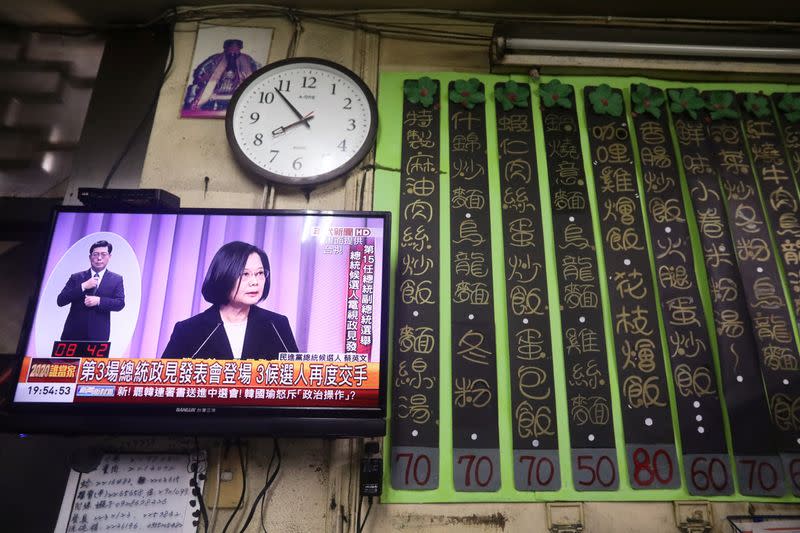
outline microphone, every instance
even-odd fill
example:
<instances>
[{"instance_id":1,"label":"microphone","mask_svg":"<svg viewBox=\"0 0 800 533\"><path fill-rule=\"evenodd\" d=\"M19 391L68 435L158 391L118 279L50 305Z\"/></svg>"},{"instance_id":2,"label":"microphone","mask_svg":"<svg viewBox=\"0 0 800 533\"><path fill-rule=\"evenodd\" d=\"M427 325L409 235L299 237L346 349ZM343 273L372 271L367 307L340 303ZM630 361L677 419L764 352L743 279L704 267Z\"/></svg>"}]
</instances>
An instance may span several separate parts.
<instances>
[{"instance_id":1,"label":"microphone","mask_svg":"<svg viewBox=\"0 0 800 533\"><path fill-rule=\"evenodd\" d=\"M280 334L272 321L270 321L270 323L283 346L285 352L289 352L288 348L282 338Z\"/></svg>"},{"instance_id":2,"label":"microphone","mask_svg":"<svg viewBox=\"0 0 800 533\"><path fill-rule=\"evenodd\" d=\"M189 357L193 359L206 344L212 336L218 329L223 323L220 321L211 332L205 339L198 348L192 355L193 356Z\"/></svg>"}]
</instances>

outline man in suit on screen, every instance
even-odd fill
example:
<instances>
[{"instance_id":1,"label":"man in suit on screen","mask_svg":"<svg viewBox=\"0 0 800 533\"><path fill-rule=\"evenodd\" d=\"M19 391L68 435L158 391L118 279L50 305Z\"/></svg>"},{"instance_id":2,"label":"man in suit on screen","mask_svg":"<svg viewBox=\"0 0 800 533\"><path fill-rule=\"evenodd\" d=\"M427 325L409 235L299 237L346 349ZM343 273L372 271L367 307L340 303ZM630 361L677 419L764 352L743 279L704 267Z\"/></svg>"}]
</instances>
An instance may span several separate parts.
<instances>
[{"instance_id":1,"label":"man in suit on screen","mask_svg":"<svg viewBox=\"0 0 800 533\"><path fill-rule=\"evenodd\" d=\"M111 257L113 247L109 242L102 240L91 245L89 255L90 269L72 274L57 298L57 306L71 305L60 340L85 341L108 341L110 334L110 312L123 310L125 303L124 296L123 277L106 269Z\"/></svg>"}]
</instances>

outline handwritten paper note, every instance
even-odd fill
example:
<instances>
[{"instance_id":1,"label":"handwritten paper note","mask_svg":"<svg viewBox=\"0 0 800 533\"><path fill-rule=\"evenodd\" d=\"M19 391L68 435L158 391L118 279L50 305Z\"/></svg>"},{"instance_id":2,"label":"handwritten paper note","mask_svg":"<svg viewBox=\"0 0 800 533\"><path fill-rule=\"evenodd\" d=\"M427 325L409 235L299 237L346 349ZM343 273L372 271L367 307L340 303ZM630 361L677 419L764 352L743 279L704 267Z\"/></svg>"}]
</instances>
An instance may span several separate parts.
<instances>
[{"instance_id":1,"label":"handwritten paper note","mask_svg":"<svg viewBox=\"0 0 800 533\"><path fill-rule=\"evenodd\" d=\"M197 498L193 493L195 475L192 466L197 463L198 474L197 486L201 492L206 465L204 452L200 454L199 461L191 454L105 454L97 468L88 474L71 471L55 532L62 533L138 531L157 531L167 533L187 533L196 531L199 515Z\"/></svg>"}]
</instances>

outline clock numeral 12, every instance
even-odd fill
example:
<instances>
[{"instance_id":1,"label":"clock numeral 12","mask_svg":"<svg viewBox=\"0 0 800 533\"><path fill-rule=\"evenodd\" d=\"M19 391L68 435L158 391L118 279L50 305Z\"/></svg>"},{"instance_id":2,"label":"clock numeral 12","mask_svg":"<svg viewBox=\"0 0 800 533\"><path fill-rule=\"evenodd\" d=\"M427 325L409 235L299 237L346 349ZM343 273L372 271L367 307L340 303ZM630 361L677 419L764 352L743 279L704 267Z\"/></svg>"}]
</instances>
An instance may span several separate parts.
<instances>
[{"instance_id":1,"label":"clock numeral 12","mask_svg":"<svg viewBox=\"0 0 800 533\"><path fill-rule=\"evenodd\" d=\"M304 76L303 79L303 88L315 89L317 80L315 77L308 77Z\"/></svg>"}]
</instances>

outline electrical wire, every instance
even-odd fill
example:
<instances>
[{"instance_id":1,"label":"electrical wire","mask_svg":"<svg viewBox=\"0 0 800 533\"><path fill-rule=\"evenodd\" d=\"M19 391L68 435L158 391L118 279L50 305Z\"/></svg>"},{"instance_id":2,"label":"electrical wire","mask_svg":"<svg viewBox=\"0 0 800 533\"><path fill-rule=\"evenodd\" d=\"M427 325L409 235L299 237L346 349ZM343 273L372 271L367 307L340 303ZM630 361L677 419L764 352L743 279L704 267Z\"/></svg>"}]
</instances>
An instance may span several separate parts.
<instances>
[{"instance_id":1,"label":"electrical wire","mask_svg":"<svg viewBox=\"0 0 800 533\"><path fill-rule=\"evenodd\" d=\"M373 505L373 497L369 495L368 500L368 505L366 513L363 520L361 522L360 511L359 509L357 533L362 533Z\"/></svg>"},{"instance_id":2,"label":"electrical wire","mask_svg":"<svg viewBox=\"0 0 800 533\"><path fill-rule=\"evenodd\" d=\"M182 9L178 16L181 21L203 21L217 18L276 17L293 17L347 29L360 29L388 37L412 37L421 41L460 44L470 46L484 46L491 38L491 25L501 22L513 22L529 23L544 22L556 24L634 27L725 29L749 29L798 31L800 27L799 23L781 23L750 21L724 21L681 19L653 19L625 17L527 15L520 13L499 13L417 9L381 10L358 10L342 12L291 9L274 6L262 6L236 4L229 6L214 6ZM466 21L482 24L485 28L484 35L459 31L445 31L440 28L448 22L436 22L436 28L427 28L427 23L399 23L357 20L353 17L389 14L416 15L442 20L449 19L449 27L456 28Z\"/></svg>"},{"instance_id":3,"label":"electrical wire","mask_svg":"<svg viewBox=\"0 0 800 533\"><path fill-rule=\"evenodd\" d=\"M361 533L360 528L361 517L362 509L362 504L364 496L360 494L359 493L356 514L356 529L357 529L356 533Z\"/></svg>"},{"instance_id":4,"label":"electrical wire","mask_svg":"<svg viewBox=\"0 0 800 533\"><path fill-rule=\"evenodd\" d=\"M252 519L255 513L259 503L263 501L268 490L274 482L280 470L281 462L281 454L279 444L277 438L273 438L273 453L267 468L267 472L265 478L265 482L263 487L253 502L249 513L239 533L244 533ZM273 462L277 458L276 470L270 474ZM261 527L265 530L263 523L263 508L262 510L262 520Z\"/></svg>"},{"instance_id":5,"label":"electrical wire","mask_svg":"<svg viewBox=\"0 0 800 533\"><path fill-rule=\"evenodd\" d=\"M201 22L222 17L245 17L284 16L293 22L302 19L347 29L360 29L384 35L397 34L409 36L415 35L428 37L434 39L441 40L442 32L427 30L416 25L404 26L399 29L397 24L363 22L349 18L345 18L334 15L317 14L296 10L257 10L237 11L229 10L211 14L199 9L194 11L182 13L179 17L182 22L192 21ZM447 37L472 39L476 37L470 33L460 35L447 35Z\"/></svg>"},{"instance_id":6,"label":"electrical wire","mask_svg":"<svg viewBox=\"0 0 800 533\"><path fill-rule=\"evenodd\" d=\"M287 17L293 26L292 35L287 50L286 57L291 58L295 57L300 37L303 31L303 27L300 19L292 11L288 11Z\"/></svg>"},{"instance_id":7,"label":"electrical wire","mask_svg":"<svg viewBox=\"0 0 800 533\"><path fill-rule=\"evenodd\" d=\"M281 16L290 11L299 17L348 18L373 15L391 15L422 16L433 18L448 18L462 21L466 20L491 24L504 21L561 23L566 24L584 24L628 26L648 25L667 26L689 25L694 27L729 26L768 29L800 29L800 23L794 22L772 21L696 19L673 17L661 17L657 18L605 16L532 14L517 12L498 12L416 8L388 8L345 10L330 11L332 10L296 9L276 5L239 3L237 4L222 4L198 7L189 7L177 8L181 22L197 17L214 18L253 16ZM149 23L161 21L167 14L161 14Z\"/></svg>"},{"instance_id":8,"label":"electrical wire","mask_svg":"<svg viewBox=\"0 0 800 533\"><path fill-rule=\"evenodd\" d=\"M68 173L66 176L56 182L43 192L36 196L38 198L42 198L46 197L49 193L69 180L72 176Z\"/></svg>"},{"instance_id":9,"label":"electrical wire","mask_svg":"<svg viewBox=\"0 0 800 533\"><path fill-rule=\"evenodd\" d=\"M173 16L168 28L169 50L168 60L165 68L162 73L156 90L152 100L146 111L138 124L133 131L122 151L111 167L103 183L102 188L107 189L112 179L125 157L129 152L147 121L154 113L160 96L161 90L174 62L174 31L177 18L176 8L172 8Z\"/></svg>"},{"instance_id":10,"label":"electrical wire","mask_svg":"<svg viewBox=\"0 0 800 533\"><path fill-rule=\"evenodd\" d=\"M430 42L457 43L463 42L468 45L478 45L482 46L488 44L490 36L483 37L465 33L455 32L447 32L440 30L428 30L418 25L405 26L396 24L374 23L364 22L333 16L316 15L293 11L292 15L297 19L299 15L305 20L350 30L358 29L388 37L390 36L414 38L421 41ZM270 10L265 12L255 11L237 12L233 11L210 14L203 12L187 12L179 16L180 22L202 22L230 17L239 18L247 16L261 18L267 16L281 16L280 12Z\"/></svg>"},{"instance_id":11,"label":"electrical wire","mask_svg":"<svg viewBox=\"0 0 800 533\"><path fill-rule=\"evenodd\" d=\"M177 8L177 19L181 22L201 22L214 19L230 18L278 17L287 18L293 23L303 20L350 30L361 30L377 34L387 38L411 38L421 42L441 43L480 47L488 45L491 40L492 25L504 22L564 24L630 28L635 27L646 28L751 30L800 32L800 23L795 22L669 18L529 14L517 12L496 12L417 8L361 9L342 11L299 9L267 4L236 3L232 4ZM438 22L391 22L371 20L364 20L364 17L377 17L381 16L419 16ZM151 24L167 19L170 14L165 12L149 22ZM294 35L289 48L296 48ZM464 28L466 22L474 23L471 28Z\"/></svg>"},{"instance_id":12,"label":"electrical wire","mask_svg":"<svg viewBox=\"0 0 800 533\"><path fill-rule=\"evenodd\" d=\"M302 14L335 14L343 17L352 16L396 14L401 15L422 15L436 17L491 20L511 18L525 20L569 21L592 20L597 22L657 20L662 23L667 23L673 21L688 20L711 23L726 22L740 23L744 22L762 25L773 25L776 21L735 21L696 19L686 19L663 17L656 19L650 19L642 17L628 17L577 15L558 15L533 13L486 11L473 11L427 8L368 8L366 9L342 10L337 11L308 9L295 11ZM271 11L273 12L290 9L279 5L245 3L232 3L203 6L199 7L186 7L178 8L181 13L203 10L210 11L235 9L244 10ZM787 22L776 22L780 25L798 26L797 23ZM163 15L153 20L158 21Z\"/></svg>"},{"instance_id":13,"label":"electrical wire","mask_svg":"<svg viewBox=\"0 0 800 533\"><path fill-rule=\"evenodd\" d=\"M216 524L216 520L218 513L220 494L221 471L222 467L223 451L223 446L221 442L218 448L218 455L216 481L216 491L213 511L209 527L210 531L213 532Z\"/></svg>"},{"instance_id":14,"label":"electrical wire","mask_svg":"<svg viewBox=\"0 0 800 533\"><path fill-rule=\"evenodd\" d=\"M265 517L264 519L266 497L261 499L260 508L260 523L261 529L263 533L267 533L267 531L264 523ZM273 461L276 457L275 450L277 447L277 440L275 440L273 450L273 454L268 465L267 470L268 475L272 467ZM280 466L279 463L277 466L278 470ZM276 474L277 476L277 469Z\"/></svg>"},{"instance_id":15,"label":"electrical wire","mask_svg":"<svg viewBox=\"0 0 800 533\"><path fill-rule=\"evenodd\" d=\"M70 28L3 24L0 28L4 27L64 35L79 35L117 29L138 29L151 27L166 22L199 22L212 19L223 19L240 18L245 20L257 17L287 17L290 13L299 19L315 18L322 22L337 19L343 20L369 16L416 16L460 22L469 21L487 25L503 22L540 23L629 27L643 27L713 29L730 29L772 31L779 30L800 32L800 22L794 21L760 20L742 20L671 17L636 17L593 15L559 15L536 13L485 11L474 11L426 8L378 8L343 10L299 9L269 4L234 3L203 6L187 6L167 9L144 23L76 26ZM437 33L431 32L428 36L435 37ZM378 28L382 23L373 22ZM411 27L419 28L419 24Z\"/></svg>"},{"instance_id":16,"label":"electrical wire","mask_svg":"<svg viewBox=\"0 0 800 533\"><path fill-rule=\"evenodd\" d=\"M198 480L198 476L200 457L200 451L198 439L196 435L194 438L195 446L195 460L192 464L193 480L193 495L197 497L200 512L204 525L204 529L205 533L208 533L209 521L203 498L202 490L199 485Z\"/></svg>"},{"instance_id":17,"label":"electrical wire","mask_svg":"<svg viewBox=\"0 0 800 533\"><path fill-rule=\"evenodd\" d=\"M236 507L231 514L223 529L222 533L226 533L228 528L236 515L242 506L243 505L246 493L246 474L247 468L245 462L245 456L243 450L242 444L240 439L237 439L237 446L240 458L240 462L242 477L242 491Z\"/></svg>"},{"instance_id":18,"label":"electrical wire","mask_svg":"<svg viewBox=\"0 0 800 533\"><path fill-rule=\"evenodd\" d=\"M262 498L260 505L259 517L261 530L263 533L267 533L267 530L265 526L265 513L264 515L265 504L266 498Z\"/></svg>"},{"instance_id":19,"label":"electrical wire","mask_svg":"<svg viewBox=\"0 0 800 533\"><path fill-rule=\"evenodd\" d=\"M303 27L299 18L297 17L291 11L286 14L293 27L291 37L287 47L286 58L292 58L296 56L297 49L300 37L303 31ZM274 186L270 183L264 185L262 197L262 209L274 208L275 196L275 191Z\"/></svg>"},{"instance_id":20,"label":"electrical wire","mask_svg":"<svg viewBox=\"0 0 800 533\"><path fill-rule=\"evenodd\" d=\"M492 37L489 35L474 35L476 33L458 32L439 30L432 31L421 27L419 23L414 24L400 23L374 23L362 21L348 20L341 20L340 17L310 15L306 18L319 22L326 22L333 25L338 25L350 29L359 29L376 33L385 34L393 34L397 33L404 34L430 36L443 36L457 40L474 41L487 41Z\"/></svg>"},{"instance_id":21,"label":"electrical wire","mask_svg":"<svg viewBox=\"0 0 800 533\"><path fill-rule=\"evenodd\" d=\"M106 189L150 117L154 114L163 85L174 61L174 35L177 22L202 22L214 19L249 19L257 17L286 17L294 27L287 51L287 57L294 57L303 28L302 20L349 30L359 30L389 38L474 47L486 47L491 41L491 25L502 22L539 23L649 28L750 30L800 32L799 22L695 19L675 17L646 18L638 17L529 14L517 12L497 12L418 8L389 8L342 10L298 9L268 4L234 3L194 7L171 7L150 20L140 24L112 24L96 27L53 28L18 27L14 28L41 32L77 36L117 29L141 29L168 23L169 52L168 61L150 105L105 177L102 187ZM399 22L369 21L362 19L369 16L419 16L439 22ZM473 23L471 27L465 29L465 22ZM61 184L57 183L44 194Z\"/></svg>"}]
</instances>

